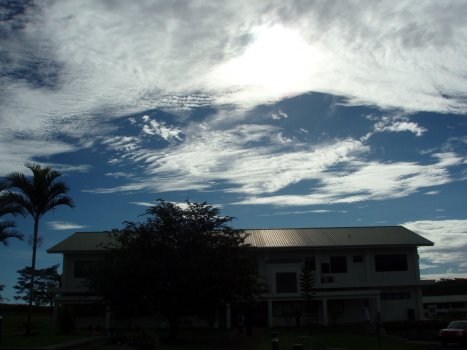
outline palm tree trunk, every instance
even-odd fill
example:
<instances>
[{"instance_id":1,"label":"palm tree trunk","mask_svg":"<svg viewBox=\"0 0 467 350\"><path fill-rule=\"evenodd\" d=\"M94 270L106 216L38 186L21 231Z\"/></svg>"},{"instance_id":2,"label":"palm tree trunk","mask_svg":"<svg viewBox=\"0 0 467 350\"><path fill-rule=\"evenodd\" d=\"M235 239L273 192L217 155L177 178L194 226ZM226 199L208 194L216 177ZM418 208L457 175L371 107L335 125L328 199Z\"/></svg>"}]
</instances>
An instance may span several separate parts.
<instances>
[{"instance_id":1,"label":"palm tree trunk","mask_svg":"<svg viewBox=\"0 0 467 350\"><path fill-rule=\"evenodd\" d=\"M34 287L35 277L36 255L38 238L39 218L35 216L34 221L34 226L33 247L33 251L31 269L31 283L29 292L29 296L28 311L26 329L26 335L30 335L32 326L32 306L34 298Z\"/></svg>"}]
</instances>

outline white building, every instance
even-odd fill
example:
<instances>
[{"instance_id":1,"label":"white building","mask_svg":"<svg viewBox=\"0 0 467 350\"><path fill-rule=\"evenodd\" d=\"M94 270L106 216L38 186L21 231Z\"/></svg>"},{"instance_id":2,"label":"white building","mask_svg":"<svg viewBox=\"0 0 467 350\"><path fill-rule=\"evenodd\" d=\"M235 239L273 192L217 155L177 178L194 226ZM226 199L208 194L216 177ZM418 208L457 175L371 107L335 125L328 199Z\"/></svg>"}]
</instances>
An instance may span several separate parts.
<instances>
[{"instance_id":1,"label":"white building","mask_svg":"<svg viewBox=\"0 0 467 350\"><path fill-rule=\"evenodd\" d=\"M267 291L255 308L255 320L269 326L295 325L298 317L302 323L312 320L325 325L332 323L363 322L366 311L372 321L379 312L382 321L405 320L417 320L423 317L421 287L432 282L420 280L417 246L432 246L432 242L401 226L381 227L270 229L244 230L248 235L247 241L252 247L257 258L259 275L266 282ZM105 253L103 246L111 240L108 232L78 232L48 250L49 253L63 253L63 276L62 287L56 300L57 304L78 304L81 308L97 309L102 299L91 294L83 285L86 275ZM315 291L314 310L311 314L305 312L298 279L305 261L314 267ZM225 324L229 328L238 306L226 307Z\"/></svg>"}]
</instances>

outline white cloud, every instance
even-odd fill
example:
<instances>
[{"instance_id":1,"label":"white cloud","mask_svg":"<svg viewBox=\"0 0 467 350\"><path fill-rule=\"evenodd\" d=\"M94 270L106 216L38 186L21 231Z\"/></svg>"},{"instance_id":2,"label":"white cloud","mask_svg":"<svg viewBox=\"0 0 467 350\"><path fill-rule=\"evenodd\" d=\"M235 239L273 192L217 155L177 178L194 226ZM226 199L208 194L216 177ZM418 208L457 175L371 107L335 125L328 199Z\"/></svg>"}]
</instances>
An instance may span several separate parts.
<instances>
[{"instance_id":1,"label":"white cloud","mask_svg":"<svg viewBox=\"0 0 467 350\"><path fill-rule=\"evenodd\" d=\"M339 213L344 214L348 212L345 210L334 210L322 209L319 209L315 210L304 210L294 211L276 212L269 214L263 214L259 216L267 216L288 215L294 215L311 214L309 213L318 214Z\"/></svg>"},{"instance_id":2,"label":"white cloud","mask_svg":"<svg viewBox=\"0 0 467 350\"><path fill-rule=\"evenodd\" d=\"M156 135L167 141L171 141L175 140L180 141L182 140L182 130L178 128L174 127L167 126L165 122L159 122L155 119L151 119L147 116L144 116L143 119L145 123L142 128L143 133L150 135Z\"/></svg>"},{"instance_id":3,"label":"white cloud","mask_svg":"<svg viewBox=\"0 0 467 350\"><path fill-rule=\"evenodd\" d=\"M374 105L385 108L399 108L410 111L466 112L467 70L464 60L467 55L467 25L463 15L467 10L467 3L459 1L425 1L417 4L412 1L384 2L374 6L372 2L332 2L321 0L307 3L275 1L234 1L213 5L200 0L172 3L164 1L116 2L111 5L102 1L83 3L78 0L53 2L40 2L21 15L22 27L3 21L1 79L1 129L11 135L20 131L28 135L35 134L37 139L62 134L85 140L108 132L104 122L116 117L156 108L190 109L194 107L230 103L245 108L310 91L326 92L347 97L346 103ZM28 142L10 159L4 155L0 160L2 164L21 163L41 154L52 155L74 148L63 142L48 146L48 153ZM409 131L419 135L424 131L413 122L399 122L383 127L387 131ZM0 141L1 149L7 149L11 143L3 136Z\"/></svg>"},{"instance_id":4,"label":"white cloud","mask_svg":"<svg viewBox=\"0 0 467 350\"><path fill-rule=\"evenodd\" d=\"M427 195L431 195L429 196L437 195L441 192L439 191L429 191L424 193Z\"/></svg>"},{"instance_id":5,"label":"white cloud","mask_svg":"<svg viewBox=\"0 0 467 350\"><path fill-rule=\"evenodd\" d=\"M432 247L423 247L419 248L419 252L421 259L425 260L430 267L434 265L439 269L445 268L447 272L448 267L454 266L455 270L449 272L463 273L467 273L467 266L465 258L467 251L467 220L420 220L422 221L407 222L402 225L432 241L436 244Z\"/></svg>"},{"instance_id":6,"label":"white cloud","mask_svg":"<svg viewBox=\"0 0 467 350\"><path fill-rule=\"evenodd\" d=\"M272 119L275 120L279 120L288 118L288 115L281 110L280 109L277 113L273 113L272 115Z\"/></svg>"},{"instance_id":7,"label":"white cloud","mask_svg":"<svg viewBox=\"0 0 467 350\"><path fill-rule=\"evenodd\" d=\"M86 228L88 226L73 223L69 222L61 221L51 221L47 222L48 226L53 230L74 230Z\"/></svg>"},{"instance_id":8,"label":"white cloud","mask_svg":"<svg viewBox=\"0 0 467 350\"><path fill-rule=\"evenodd\" d=\"M156 205L156 203L146 202L130 202L128 203L132 204L145 207L151 207Z\"/></svg>"},{"instance_id":9,"label":"white cloud","mask_svg":"<svg viewBox=\"0 0 467 350\"><path fill-rule=\"evenodd\" d=\"M403 197L414 193L423 188L446 184L454 180L449 177L448 167L459 164L464 160L451 152L444 154L437 154L433 156L439 160L435 164L423 165L415 163L404 162L382 163L374 161L369 162L349 161L349 170L344 173L323 173L317 177L320 181L320 185L309 194L301 195L287 195L252 197L245 198L238 204L270 204L278 206L294 206L361 202L367 200L384 200Z\"/></svg>"},{"instance_id":10,"label":"white cloud","mask_svg":"<svg viewBox=\"0 0 467 350\"><path fill-rule=\"evenodd\" d=\"M134 183L111 189L98 189L93 192L108 193L141 189L147 189L160 192L193 189L191 190L213 188L219 184L227 185L227 192L254 194L272 193L301 181L322 178L329 167L355 159L356 154L366 153L367 149L361 142L351 139L339 140L329 144L315 145L289 141L282 136L280 129L269 125L241 124L226 130L216 129L205 125L201 127L193 126L181 143L172 145L162 150L126 147L126 141L133 145L133 140L119 137L106 141L109 146L128 151L121 157L144 164L146 171L142 179L135 179Z\"/></svg>"}]
</instances>

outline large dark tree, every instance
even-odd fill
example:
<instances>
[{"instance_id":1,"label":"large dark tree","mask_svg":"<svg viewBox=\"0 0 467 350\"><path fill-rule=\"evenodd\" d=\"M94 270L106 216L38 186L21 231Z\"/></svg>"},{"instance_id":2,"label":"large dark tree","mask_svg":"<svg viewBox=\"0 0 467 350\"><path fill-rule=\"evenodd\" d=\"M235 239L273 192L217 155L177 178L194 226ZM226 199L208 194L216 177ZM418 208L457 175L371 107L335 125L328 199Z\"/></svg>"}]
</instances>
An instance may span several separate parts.
<instances>
[{"instance_id":1,"label":"large dark tree","mask_svg":"<svg viewBox=\"0 0 467 350\"><path fill-rule=\"evenodd\" d=\"M52 306L54 295L53 289L60 286L61 277L57 271L59 264L46 268L35 270L34 291L33 303L37 306ZM28 302L30 297L30 291L31 275L32 271L31 267L26 267L17 271L19 275L17 283L14 287L17 295L13 299Z\"/></svg>"},{"instance_id":2,"label":"large dark tree","mask_svg":"<svg viewBox=\"0 0 467 350\"><path fill-rule=\"evenodd\" d=\"M105 260L91 281L91 286L101 292L112 303L113 307L128 314L142 309L153 316L165 318L169 323L171 339L176 337L179 319L183 316L196 315L208 317L214 314L218 307L230 302L251 300L259 290L257 282L255 263L250 254L251 250L245 242L246 234L230 228L231 217L220 215L219 210L205 203L186 202L186 209L165 201L160 200L157 205L147 210L147 220L142 223L127 222L122 230L114 232L114 243L110 246Z\"/></svg>"},{"instance_id":3,"label":"large dark tree","mask_svg":"<svg viewBox=\"0 0 467 350\"><path fill-rule=\"evenodd\" d=\"M32 307L34 296L36 257L39 233L39 223L43 215L59 206L65 205L71 207L75 206L72 200L67 194L69 190L66 184L57 180L61 173L49 167L43 167L37 164L27 163L24 165L33 173L31 178L22 173L16 172L7 175L6 185L11 189L2 196L8 205L21 208L33 218L34 222L32 264L28 314L26 329L26 334L29 335L31 331Z\"/></svg>"}]
</instances>

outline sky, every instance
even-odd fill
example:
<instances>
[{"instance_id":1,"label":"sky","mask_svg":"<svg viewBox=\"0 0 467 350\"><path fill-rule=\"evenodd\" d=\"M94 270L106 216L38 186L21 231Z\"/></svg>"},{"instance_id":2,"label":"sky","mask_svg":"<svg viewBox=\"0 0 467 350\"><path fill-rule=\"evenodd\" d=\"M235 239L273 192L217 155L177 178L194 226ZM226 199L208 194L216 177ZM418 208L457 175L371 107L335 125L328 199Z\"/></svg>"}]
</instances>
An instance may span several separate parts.
<instances>
[{"instance_id":1,"label":"sky","mask_svg":"<svg viewBox=\"0 0 467 350\"><path fill-rule=\"evenodd\" d=\"M435 246L419 249L422 278L467 277L467 63L467 0L390 1L250 1L97 1L67 0L27 1L5 0L0 4L0 178L14 171L27 172L26 161L51 166L64 174L60 179L68 184L76 208L59 208L43 217L40 228L42 240L38 253L38 268L61 263L61 255L47 255L46 250L77 231L99 231L122 227L122 221L143 221L141 214L159 198L181 204L186 200L209 203L221 209L222 214L234 216L234 228L320 227L402 225L433 241ZM15 219L26 240L10 240L8 247L0 246L0 283L6 286L1 296L13 302L16 271L30 264L32 221L30 217Z\"/></svg>"}]
</instances>

